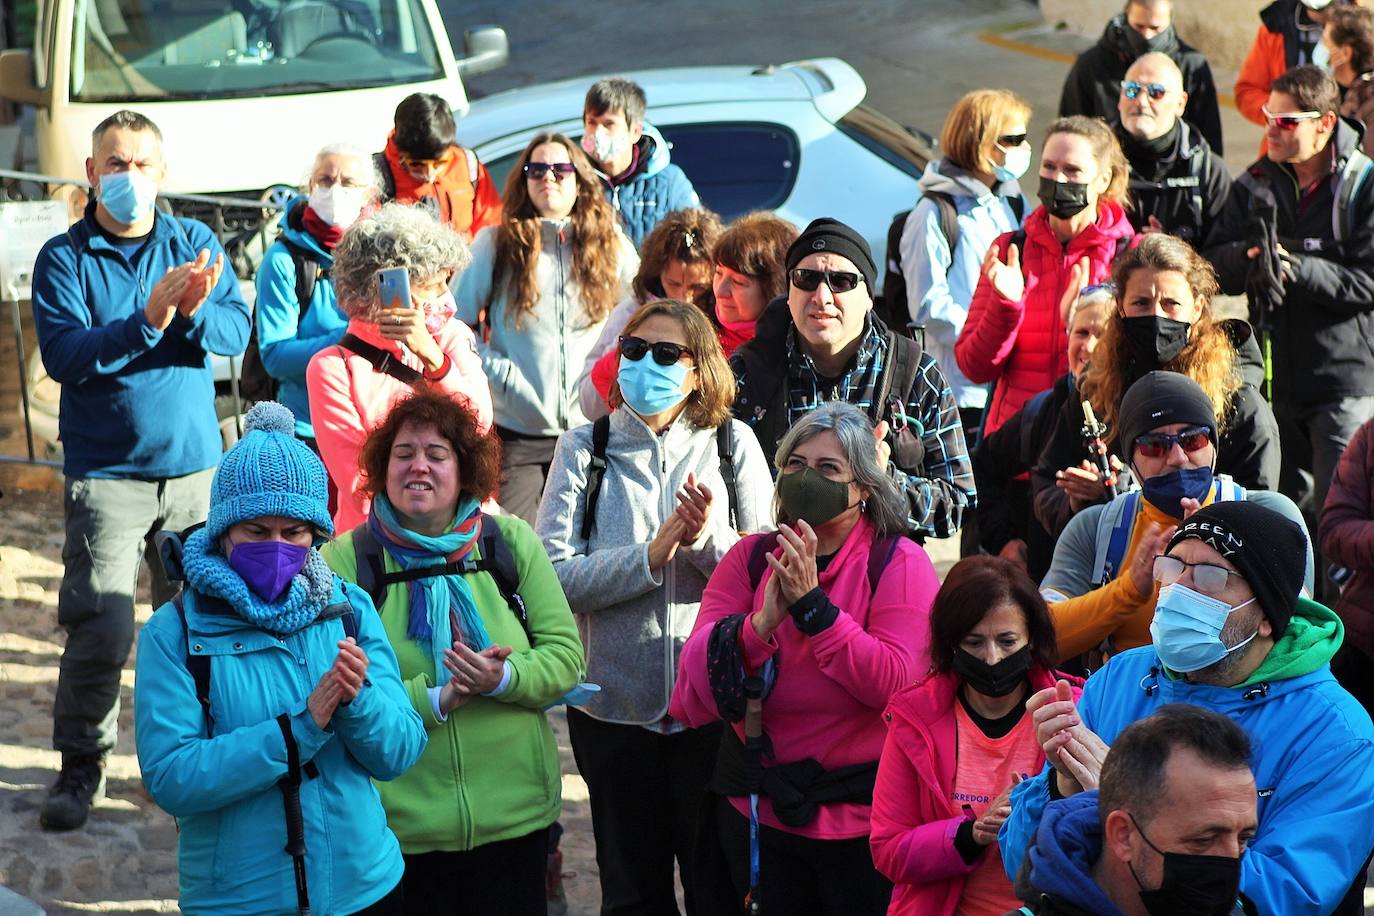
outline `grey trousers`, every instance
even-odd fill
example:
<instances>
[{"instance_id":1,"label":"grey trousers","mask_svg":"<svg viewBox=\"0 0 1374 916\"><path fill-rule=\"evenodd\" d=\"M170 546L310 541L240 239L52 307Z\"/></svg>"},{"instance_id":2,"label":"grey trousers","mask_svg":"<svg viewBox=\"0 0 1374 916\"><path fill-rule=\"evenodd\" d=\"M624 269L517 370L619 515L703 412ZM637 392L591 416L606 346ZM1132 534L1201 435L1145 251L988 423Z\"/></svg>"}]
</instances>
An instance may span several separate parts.
<instances>
[{"instance_id":1,"label":"grey trousers","mask_svg":"<svg viewBox=\"0 0 1374 916\"><path fill-rule=\"evenodd\" d=\"M115 747L120 701L120 672L130 653L134 632L134 601L141 558L150 566L154 609L169 600L175 589L164 577L151 545L151 536L161 529L178 531L206 520L213 468L182 477L160 480L69 478L65 481L64 504L65 520L64 573L58 597L58 622L68 633L60 665L54 708L53 747L64 754L89 755L108 752Z\"/></svg>"}]
</instances>

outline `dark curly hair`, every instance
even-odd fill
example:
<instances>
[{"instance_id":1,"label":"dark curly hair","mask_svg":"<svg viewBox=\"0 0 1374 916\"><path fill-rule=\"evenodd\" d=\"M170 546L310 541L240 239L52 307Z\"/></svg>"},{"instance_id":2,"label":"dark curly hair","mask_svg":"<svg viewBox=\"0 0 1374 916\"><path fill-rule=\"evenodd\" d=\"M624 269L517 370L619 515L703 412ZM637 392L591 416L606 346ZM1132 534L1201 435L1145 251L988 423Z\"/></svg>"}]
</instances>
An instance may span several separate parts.
<instances>
[{"instance_id":1,"label":"dark curly hair","mask_svg":"<svg viewBox=\"0 0 1374 916\"><path fill-rule=\"evenodd\" d=\"M935 597L930 614L931 638L930 649L932 665L936 671L947 672L951 669L955 651L966 635L981 622L986 614L1004 604L1012 604L1019 607L1024 615L1032 657L1044 668L1051 669L1058 662L1054 628L1049 611L1034 582L1025 571L1010 561L996 556L973 556L960 561L951 568Z\"/></svg>"},{"instance_id":2,"label":"dark curly hair","mask_svg":"<svg viewBox=\"0 0 1374 916\"><path fill-rule=\"evenodd\" d=\"M482 433L478 419L473 412L447 395L426 388L396 404L381 423L369 432L361 449L359 464L363 477L362 492L372 498L385 491L390 454L396 438L405 425L431 426L450 443L457 457L461 490L481 502L496 494L500 479L501 445L494 431Z\"/></svg>"}]
</instances>

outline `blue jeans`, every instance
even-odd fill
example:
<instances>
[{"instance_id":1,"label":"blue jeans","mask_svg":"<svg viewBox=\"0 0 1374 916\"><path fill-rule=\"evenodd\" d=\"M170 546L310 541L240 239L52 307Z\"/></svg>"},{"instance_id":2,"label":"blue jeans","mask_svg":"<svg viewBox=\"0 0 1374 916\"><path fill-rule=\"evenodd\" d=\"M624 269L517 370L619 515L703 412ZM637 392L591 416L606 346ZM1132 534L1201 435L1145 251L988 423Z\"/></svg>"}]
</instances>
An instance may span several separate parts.
<instances>
[{"instance_id":1,"label":"blue jeans","mask_svg":"<svg viewBox=\"0 0 1374 916\"><path fill-rule=\"evenodd\" d=\"M108 753L115 745L120 702L120 672L129 655L134 635L134 602L141 559L147 559L151 574L153 608L169 601L176 589L164 576L151 544L152 535L162 529L179 531L205 520L214 468L177 478L158 480L67 478L64 493L65 541L63 549L64 573L58 597L58 622L68 633L60 665L54 708L53 748L66 754L88 755Z\"/></svg>"}]
</instances>

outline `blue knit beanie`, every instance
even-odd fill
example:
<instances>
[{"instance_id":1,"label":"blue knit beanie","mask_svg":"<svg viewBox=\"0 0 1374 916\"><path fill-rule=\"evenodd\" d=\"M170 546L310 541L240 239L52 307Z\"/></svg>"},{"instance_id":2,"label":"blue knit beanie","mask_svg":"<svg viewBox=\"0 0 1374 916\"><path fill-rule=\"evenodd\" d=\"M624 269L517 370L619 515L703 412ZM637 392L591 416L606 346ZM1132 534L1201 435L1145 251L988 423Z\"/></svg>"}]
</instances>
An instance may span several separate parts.
<instances>
[{"instance_id":1,"label":"blue knit beanie","mask_svg":"<svg viewBox=\"0 0 1374 916\"><path fill-rule=\"evenodd\" d=\"M328 535L333 535L333 523L328 511L326 470L314 452L294 436L295 419L290 410L277 402L256 403L245 416L245 435L222 458L211 487L211 501L206 529L210 542L215 543L233 525L246 520L268 516L277 516L309 522Z\"/></svg>"}]
</instances>

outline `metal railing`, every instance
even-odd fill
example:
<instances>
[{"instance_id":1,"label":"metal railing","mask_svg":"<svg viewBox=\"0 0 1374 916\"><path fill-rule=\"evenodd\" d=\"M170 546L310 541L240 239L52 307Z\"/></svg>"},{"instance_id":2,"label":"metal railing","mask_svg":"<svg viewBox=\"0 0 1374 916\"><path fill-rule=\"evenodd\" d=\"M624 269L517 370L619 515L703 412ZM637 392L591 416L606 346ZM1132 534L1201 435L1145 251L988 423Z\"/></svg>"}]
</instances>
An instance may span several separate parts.
<instances>
[{"instance_id":1,"label":"metal railing","mask_svg":"<svg viewBox=\"0 0 1374 916\"><path fill-rule=\"evenodd\" d=\"M270 236L287 199L289 188L271 188L258 199L244 195L209 195L167 192L159 195L159 208L174 215L197 219L210 227L226 251L230 268L239 279L251 279L255 274L263 253L272 240ZM0 464L18 463L61 468L61 462L38 456L35 446L30 360L25 348L21 309L28 300L0 289L0 296L8 297L15 338L16 358L27 455L0 454ZM63 186L88 195L91 185L84 180L0 168L0 203L50 200ZM239 360L231 356L228 360L228 379L217 379L217 388L224 383L231 398L236 429L243 409L239 393ZM52 421L56 423L56 407L53 403Z\"/></svg>"}]
</instances>

